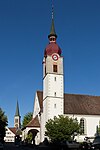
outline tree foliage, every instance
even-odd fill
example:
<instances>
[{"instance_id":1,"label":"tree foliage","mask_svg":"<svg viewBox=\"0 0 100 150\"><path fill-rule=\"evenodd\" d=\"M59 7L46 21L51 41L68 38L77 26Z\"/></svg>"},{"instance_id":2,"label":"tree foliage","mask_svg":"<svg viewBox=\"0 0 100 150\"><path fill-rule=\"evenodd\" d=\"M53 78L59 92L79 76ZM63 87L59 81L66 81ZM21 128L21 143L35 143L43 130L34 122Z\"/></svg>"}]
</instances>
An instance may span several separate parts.
<instances>
[{"instance_id":1,"label":"tree foliage","mask_svg":"<svg viewBox=\"0 0 100 150\"><path fill-rule=\"evenodd\" d=\"M28 143L32 143L33 138L33 134L30 132L27 136L26 140L27 140Z\"/></svg>"},{"instance_id":2,"label":"tree foliage","mask_svg":"<svg viewBox=\"0 0 100 150\"><path fill-rule=\"evenodd\" d=\"M23 128L24 127L31 121L33 113L32 115L32 112L28 112L24 117L22 123Z\"/></svg>"},{"instance_id":3,"label":"tree foliage","mask_svg":"<svg viewBox=\"0 0 100 150\"><path fill-rule=\"evenodd\" d=\"M6 116L4 111L0 108L0 140L2 141L4 138L6 129L4 128L8 125L8 121L7 116Z\"/></svg>"},{"instance_id":4,"label":"tree foliage","mask_svg":"<svg viewBox=\"0 0 100 150\"><path fill-rule=\"evenodd\" d=\"M62 141L71 140L73 135L75 134L73 133L79 133L80 126L76 118L75 119L71 118L67 117L69 116L63 117L65 116L61 115L58 117L54 117L54 119L47 120L49 121L47 122L45 128L46 126L46 130L45 135L48 136L52 143L53 142L57 142Z\"/></svg>"}]
</instances>

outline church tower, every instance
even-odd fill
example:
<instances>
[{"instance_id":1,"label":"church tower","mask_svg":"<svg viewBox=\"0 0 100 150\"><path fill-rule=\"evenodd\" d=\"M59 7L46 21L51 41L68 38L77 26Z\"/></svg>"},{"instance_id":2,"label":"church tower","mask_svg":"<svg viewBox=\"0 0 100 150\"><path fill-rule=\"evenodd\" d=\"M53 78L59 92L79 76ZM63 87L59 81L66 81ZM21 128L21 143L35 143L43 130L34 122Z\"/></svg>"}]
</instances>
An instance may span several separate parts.
<instances>
[{"instance_id":1,"label":"church tower","mask_svg":"<svg viewBox=\"0 0 100 150\"><path fill-rule=\"evenodd\" d=\"M21 128L21 123L20 119L21 119L19 111L19 107L18 102L17 100L16 110L14 118L14 127L19 128Z\"/></svg>"},{"instance_id":2,"label":"church tower","mask_svg":"<svg viewBox=\"0 0 100 150\"><path fill-rule=\"evenodd\" d=\"M53 11L52 12L52 20L50 34L48 35L49 43L45 49L43 63L43 111L42 122L41 131L42 129L41 136L41 142L43 141L45 132L45 125L48 120L49 119L53 119L55 115L56 116L60 115L64 113L64 82L63 65L63 57L61 56L61 52L62 52L60 48L56 42L57 36L56 32L55 31L54 22ZM53 10L53 8L51 9Z\"/></svg>"}]
</instances>

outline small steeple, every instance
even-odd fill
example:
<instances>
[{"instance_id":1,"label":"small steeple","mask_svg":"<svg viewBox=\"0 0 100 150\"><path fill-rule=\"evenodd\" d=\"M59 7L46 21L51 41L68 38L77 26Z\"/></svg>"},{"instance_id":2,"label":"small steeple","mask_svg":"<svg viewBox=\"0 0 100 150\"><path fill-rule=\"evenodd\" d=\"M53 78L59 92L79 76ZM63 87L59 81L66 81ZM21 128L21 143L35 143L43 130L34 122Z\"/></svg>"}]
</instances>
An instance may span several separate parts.
<instances>
[{"instance_id":1,"label":"small steeple","mask_svg":"<svg viewBox=\"0 0 100 150\"><path fill-rule=\"evenodd\" d=\"M52 1L52 21L50 33L48 36L49 39L51 36L55 36L56 39L57 37L56 32L55 32L54 19L54 9L53 0Z\"/></svg>"},{"instance_id":2,"label":"small steeple","mask_svg":"<svg viewBox=\"0 0 100 150\"><path fill-rule=\"evenodd\" d=\"M16 111L15 116L20 116L19 109L18 101L17 99Z\"/></svg>"},{"instance_id":3,"label":"small steeple","mask_svg":"<svg viewBox=\"0 0 100 150\"><path fill-rule=\"evenodd\" d=\"M16 110L14 118L14 127L19 128L21 127L21 119L20 121L21 117L19 111L18 99L17 101Z\"/></svg>"}]
</instances>

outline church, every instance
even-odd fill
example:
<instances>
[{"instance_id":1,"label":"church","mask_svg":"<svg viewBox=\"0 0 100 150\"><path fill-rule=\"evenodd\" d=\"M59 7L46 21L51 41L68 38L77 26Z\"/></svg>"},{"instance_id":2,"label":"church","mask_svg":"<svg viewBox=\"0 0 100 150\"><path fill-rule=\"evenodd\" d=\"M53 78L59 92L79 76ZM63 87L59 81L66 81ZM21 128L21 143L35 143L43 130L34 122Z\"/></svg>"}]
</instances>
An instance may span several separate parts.
<instances>
[{"instance_id":1,"label":"church","mask_svg":"<svg viewBox=\"0 0 100 150\"><path fill-rule=\"evenodd\" d=\"M65 85L64 78L64 69L63 62L64 56L62 56L62 51L58 44L57 43L57 35L55 30L53 13L52 16L52 20L50 33L48 36L49 42L47 46L44 50L43 63L42 61L43 67L43 90L41 91L36 91L34 102L34 106L33 117L32 119L23 130L22 135L23 142L26 138L28 133L32 132L34 137L35 143L35 144L39 144L39 143L44 141L45 137L45 125L48 120L49 119L53 119L55 115L56 116L61 115L65 115L73 118L77 118L78 122L82 125L81 126L83 132L82 135L77 135L76 140L79 141L83 141L85 137L94 137L97 131L97 125L99 128L100 124L100 96L95 96L76 94L69 94L64 92L64 83Z\"/></svg>"}]
</instances>

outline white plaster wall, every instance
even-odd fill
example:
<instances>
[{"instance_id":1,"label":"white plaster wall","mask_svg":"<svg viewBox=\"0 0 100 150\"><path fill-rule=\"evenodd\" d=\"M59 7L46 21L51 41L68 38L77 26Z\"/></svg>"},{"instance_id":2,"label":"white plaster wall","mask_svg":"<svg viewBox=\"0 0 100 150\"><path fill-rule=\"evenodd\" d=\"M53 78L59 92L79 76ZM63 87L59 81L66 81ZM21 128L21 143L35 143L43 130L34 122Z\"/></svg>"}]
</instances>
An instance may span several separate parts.
<instances>
[{"instance_id":1,"label":"white plaster wall","mask_svg":"<svg viewBox=\"0 0 100 150\"><path fill-rule=\"evenodd\" d=\"M96 132L96 128L98 124L99 127L100 116L98 115L75 115L71 114L73 115L69 114L70 115L66 115L73 118L77 118L77 119L80 123L80 119L83 118L86 120L86 133L83 137L82 135L82 139L84 137L94 137Z\"/></svg>"},{"instance_id":2,"label":"white plaster wall","mask_svg":"<svg viewBox=\"0 0 100 150\"><path fill-rule=\"evenodd\" d=\"M35 143L37 146L40 142L40 131L39 131L36 136L35 139Z\"/></svg>"},{"instance_id":3,"label":"white plaster wall","mask_svg":"<svg viewBox=\"0 0 100 150\"><path fill-rule=\"evenodd\" d=\"M20 116L15 116L14 119L14 127L20 128L20 124L21 120ZM19 122L16 122L16 118L17 120Z\"/></svg>"},{"instance_id":4,"label":"white plaster wall","mask_svg":"<svg viewBox=\"0 0 100 150\"><path fill-rule=\"evenodd\" d=\"M56 97L63 97L64 95L64 82L63 75L49 74L47 74L43 83L43 93L44 91L43 95L43 99L48 96L52 96L51 97L53 96L54 98L55 94L56 91ZM55 80L56 77L56 82Z\"/></svg>"},{"instance_id":5,"label":"white plaster wall","mask_svg":"<svg viewBox=\"0 0 100 150\"><path fill-rule=\"evenodd\" d=\"M45 126L45 124L44 119L45 121L44 117L44 113L41 113L41 117L40 130L40 142L43 142L44 138Z\"/></svg>"},{"instance_id":6,"label":"white plaster wall","mask_svg":"<svg viewBox=\"0 0 100 150\"><path fill-rule=\"evenodd\" d=\"M46 69L46 73L53 73L54 75L53 68L53 64L56 64L58 67L58 72L54 74L63 74L63 57L60 57L58 54L58 60L56 61L55 62L52 58L52 56L47 56L47 58L45 60ZM56 55L57 55L57 54L56 53Z\"/></svg>"},{"instance_id":7,"label":"white plaster wall","mask_svg":"<svg viewBox=\"0 0 100 150\"><path fill-rule=\"evenodd\" d=\"M45 73L45 65L46 67L46 74L44 73L46 75L43 79L43 112L41 116L41 143L44 139L45 129L45 125L48 120L49 119L53 119L55 115L56 116L63 114L64 110L64 85L63 68L63 57L60 57L58 54L58 60L56 61L55 62L52 58L52 56L47 56L46 59L42 60L44 61L43 65L43 69ZM57 65L57 72L53 72L53 65Z\"/></svg>"},{"instance_id":8,"label":"white plaster wall","mask_svg":"<svg viewBox=\"0 0 100 150\"><path fill-rule=\"evenodd\" d=\"M63 114L63 98L59 98L49 97L46 99L46 106L44 106L45 108L45 121L48 121L48 119L53 119L55 115L56 116Z\"/></svg>"},{"instance_id":9,"label":"white plaster wall","mask_svg":"<svg viewBox=\"0 0 100 150\"><path fill-rule=\"evenodd\" d=\"M6 134L4 138L4 141L7 142L14 142L15 140L15 134L14 133L10 131L8 127L6 127Z\"/></svg>"},{"instance_id":10,"label":"white plaster wall","mask_svg":"<svg viewBox=\"0 0 100 150\"><path fill-rule=\"evenodd\" d=\"M34 101L34 107L33 114L33 118L35 118L35 116L39 114L40 110L40 107L38 98L37 93L36 93Z\"/></svg>"}]
</instances>

